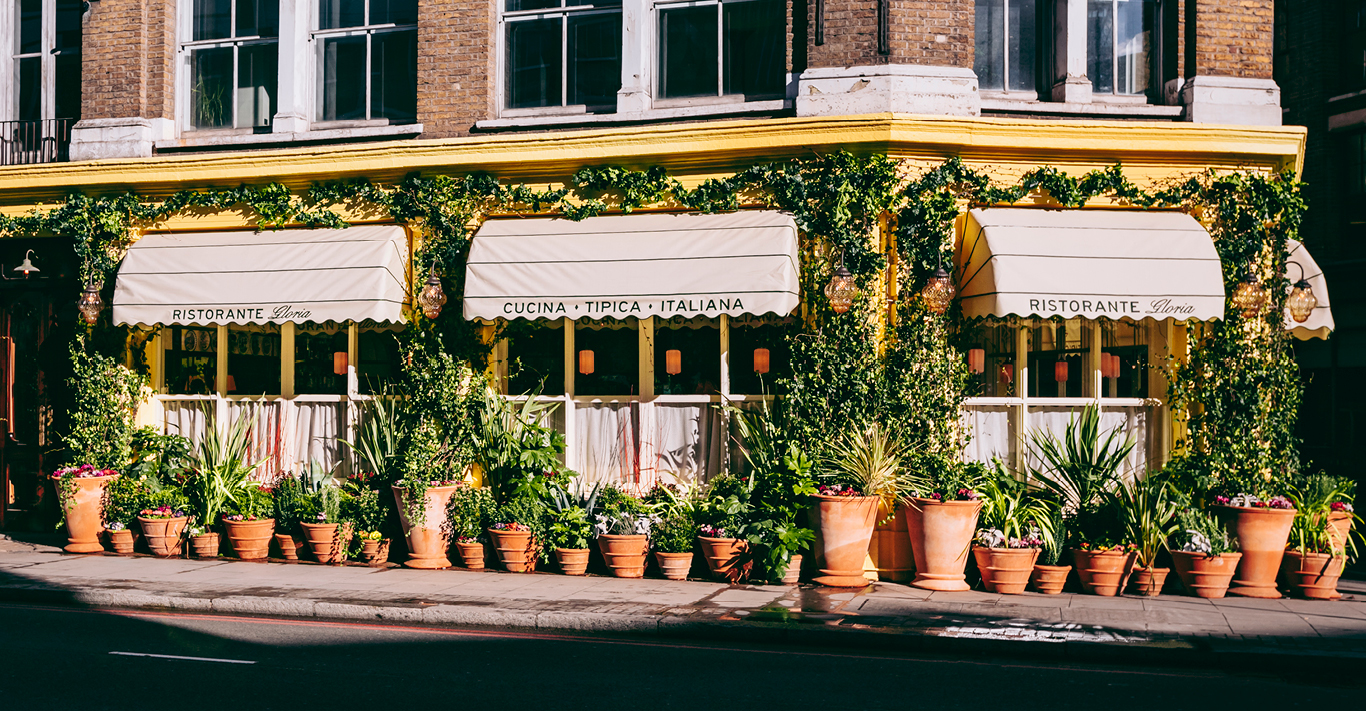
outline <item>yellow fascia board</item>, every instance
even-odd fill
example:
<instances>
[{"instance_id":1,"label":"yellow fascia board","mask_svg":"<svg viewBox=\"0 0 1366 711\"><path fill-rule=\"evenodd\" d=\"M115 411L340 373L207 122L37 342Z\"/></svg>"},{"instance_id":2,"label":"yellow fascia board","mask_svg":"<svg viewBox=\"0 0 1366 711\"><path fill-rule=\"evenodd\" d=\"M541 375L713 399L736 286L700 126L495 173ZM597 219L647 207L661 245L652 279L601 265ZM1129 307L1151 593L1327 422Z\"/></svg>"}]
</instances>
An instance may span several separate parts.
<instances>
[{"instance_id":1,"label":"yellow fascia board","mask_svg":"<svg viewBox=\"0 0 1366 711\"><path fill-rule=\"evenodd\" d=\"M395 181L410 173L457 174L479 171L534 185L562 183L577 167L610 163L638 167L661 165L688 184L760 162L846 150L862 153L882 153L930 166L955 155L972 165L991 167L1008 174L1047 164L1072 172L1119 163L1139 169L1139 181L1172 178L1207 168L1270 170L1302 169L1306 130L1302 127L1244 127L1165 122L1065 121L880 114L867 116L763 119L621 127L575 131L485 135L461 138L178 155L0 168L0 205L13 208L59 200L72 189L92 194L111 194L132 190L149 197L165 196L185 188L280 182L299 189L317 181L361 176L377 182Z\"/></svg>"}]
</instances>

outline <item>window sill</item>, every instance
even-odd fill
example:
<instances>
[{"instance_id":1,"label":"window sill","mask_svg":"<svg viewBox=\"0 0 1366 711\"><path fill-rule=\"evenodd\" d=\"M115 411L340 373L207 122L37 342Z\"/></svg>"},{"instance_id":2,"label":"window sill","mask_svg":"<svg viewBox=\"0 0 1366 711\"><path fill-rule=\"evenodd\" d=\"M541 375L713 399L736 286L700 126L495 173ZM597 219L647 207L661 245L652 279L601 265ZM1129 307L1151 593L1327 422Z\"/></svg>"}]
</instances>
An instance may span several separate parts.
<instances>
[{"instance_id":1,"label":"window sill","mask_svg":"<svg viewBox=\"0 0 1366 711\"><path fill-rule=\"evenodd\" d=\"M423 133L423 124L411 124L322 129L302 132L260 133L225 133L217 131L202 135L198 132L185 132L180 138L156 141L154 145L156 152L169 152L189 150L212 150L272 146L322 142L337 143L411 137Z\"/></svg>"},{"instance_id":2,"label":"window sill","mask_svg":"<svg viewBox=\"0 0 1366 711\"><path fill-rule=\"evenodd\" d=\"M601 114L519 116L477 121L474 128L481 130L499 130L548 127L568 127L650 122L694 118L715 118L758 113L773 113L791 110L794 104L791 100L777 99L776 100L735 103L715 103L703 105L657 108L641 112Z\"/></svg>"},{"instance_id":3,"label":"window sill","mask_svg":"<svg viewBox=\"0 0 1366 711\"><path fill-rule=\"evenodd\" d=\"M1170 106L1100 100L1093 103L1069 103L1038 101L982 96L981 108L983 115L1032 116L1085 119L1089 118L1143 120L1179 120L1184 110L1183 106Z\"/></svg>"}]
</instances>

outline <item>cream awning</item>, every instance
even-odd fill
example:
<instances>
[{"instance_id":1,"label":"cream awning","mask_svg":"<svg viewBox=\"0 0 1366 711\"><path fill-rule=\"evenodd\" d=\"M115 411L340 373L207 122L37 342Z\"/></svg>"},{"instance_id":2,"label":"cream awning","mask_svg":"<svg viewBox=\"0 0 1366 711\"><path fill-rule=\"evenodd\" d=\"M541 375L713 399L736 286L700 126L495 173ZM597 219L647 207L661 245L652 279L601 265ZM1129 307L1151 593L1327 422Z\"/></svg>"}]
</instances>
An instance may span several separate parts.
<instances>
[{"instance_id":1,"label":"cream awning","mask_svg":"<svg viewBox=\"0 0 1366 711\"><path fill-rule=\"evenodd\" d=\"M345 321L402 322L402 310L408 295L408 239L403 227L390 225L331 229L242 232L148 234L132 244L118 272L112 313L115 324L228 324Z\"/></svg>"},{"instance_id":2,"label":"cream awning","mask_svg":"<svg viewBox=\"0 0 1366 711\"><path fill-rule=\"evenodd\" d=\"M1290 282L1292 286L1302 278L1309 282L1318 303L1308 320L1303 323L1295 322L1287 309L1285 315L1285 326L1297 338L1304 340L1315 338L1327 338L1335 326L1330 306L1328 291L1323 273L1302 243L1295 240L1289 240L1287 265L1285 276Z\"/></svg>"},{"instance_id":3,"label":"cream awning","mask_svg":"<svg viewBox=\"0 0 1366 711\"><path fill-rule=\"evenodd\" d=\"M1210 236L1194 218L1179 212L995 208L970 210L963 241L957 253L959 287L965 316L1015 316L1197 320L1222 319L1225 297L1220 261Z\"/></svg>"},{"instance_id":4,"label":"cream awning","mask_svg":"<svg viewBox=\"0 0 1366 711\"><path fill-rule=\"evenodd\" d=\"M463 313L469 319L605 318L788 314L798 306L798 236L792 217L774 211L743 211L724 215L656 214L597 217L575 222L559 218L487 220L474 237L468 260Z\"/></svg>"}]
</instances>

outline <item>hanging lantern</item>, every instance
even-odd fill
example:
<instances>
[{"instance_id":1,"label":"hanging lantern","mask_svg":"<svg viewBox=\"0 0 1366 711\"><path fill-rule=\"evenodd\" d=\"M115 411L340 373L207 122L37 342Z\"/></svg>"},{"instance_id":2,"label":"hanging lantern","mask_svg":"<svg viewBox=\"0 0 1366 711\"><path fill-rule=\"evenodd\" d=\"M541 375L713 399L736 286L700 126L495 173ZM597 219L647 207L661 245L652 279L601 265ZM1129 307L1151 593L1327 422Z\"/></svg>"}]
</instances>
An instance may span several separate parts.
<instances>
[{"instance_id":1,"label":"hanging lantern","mask_svg":"<svg viewBox=\"0 0 1366 711\"><path fill-rule=\"evenodd\" d=\"M941 265L930 278L922 289L920 295L927 309L936 314L941 315L946 312L956 294L956 289L949 275Z\"/></svg>"},{"instance_id":2,"label":"hanging lantern","mask_svg":"<svg viewBox=\"0 0 1366 711\"><path fill-rule=\"evenodd\" d=\"M1069 380L1069 369L1068 364L1065 360L1060 360L1055 363L1055 380L1060 383Z\"/></svg>"},{"instance_id":3,"label":"hanging lantern","mask_svg":"<svg viewBox=\"0 0 1366 711\"><path fill-rule=\"evenodd\" d=\"M854 299L859 293L854 276L844 267L842 257L840 264L832 273L830 281L826 286L825 293L830 302L831 308L838 314L846 313L850 308Z\"/></svg>"},{"instance_id":4,"label":"hanging lantern","mask_svg":"<svg viewBox=\"0 0 1366 711\"><path fill-rule=\"evenodd\" d=\"M672 349L666 351L666 373L670 375L677 375L681 373L681 351Z\"/></svg>"},{"instance_id":5,"label":"hanging lantern","mask_svg":"<svg viewBox=\"0 0 1366 711\"><path fill-rule=\"evenodd\" d=\"M998 378L1001 383L1010 384L1013 380L1013 364L1005 364L1001 366Z\"/></svg>"},{"instance_id":6,"label":"hanging lantern","mask_svg":"<svg viewBox=\"0 0 1366 711\"><path fill-rule=\"evenodd\" d=\"M1301 278L1293 287L1287 299L1286 306L1295 322L1303 323L1309 319L1317 305L1317 299L1313 292L1312 287L1307 280Z\"/></svg>"},{"instance_id":7,"label":"hanging lantern","mask_svg":"<svg viewBox=\"0 0 1366 711\"><path fill-rule=\"evenodd\" d=\"M229 374L227 377L227 392L231 393L236 392L237 388L235 378L233 375Z\"/></svg>"},{"instance_id":8,"label":"hanging lantern","mask_svg":"<svg viewBox=\"0 0 1366 711\"><path fill-rule=\"evenodd\" d=\"M93 325L97 322L103 307L100 291L101 285L91 281L86 286L78 302L78 309L86 324Z\"/></svg>"},{"instance_id":9,"label":"hanging lantern","mask_svg":"<svg viewBox=\"0 0 1366 711\"><path fill-rule=\"evenodd\" d=\"M978 348L973 348L968 351L968 361L969 371L974 374L980 374L984 372L984 358L985 354L984 349Z\"/></svg>"},{"instance_id":10,"label":"hanging lantern","mask_svg":"<svg viewBox=\"0 0 1366 711\"><path fill-rule=\"evenodd\" d=\"M419 293L416 300L424 315L428 319L436 319L440 314L443 306L447 300L442 288L440 279L435 272L435 263L433 263L431 270L423 288Z\"/></svg>"},{"instance_id":11,"label":"hanging lantern","mask_svg":"<svg viewBox=\"0 0 1366 711\"><path fill-rule=\"evenodd\" d=\"M594 373L594 351L590 350L580 350L578 353L578 370L580 374L589 375Z\"/></svg>"},{"instance_id":12,"label":"hanging lantern","mask_svg":"<svg viewBox=\"0 0 1366 711\"><path fill-rule=\"evenodd\" d=\"M1230 300L1235 307L1239 309L1245 318L1250 318L1254 316L1265 307L1268 297L1265 289L1257 279L1251 265L1249 265L1242 280L1235 287Z\"/></svg>"},{"instance_id":13,"label":"hanging lantern","mask_svg":"<svg viewBox=\"0 0 1366 711\"><path fill-rule=\"evenodd\" d=\"M334 353L334 374L341 376L346 375L348 371L348 352L344 351L338 351Z\"/></svg>"},{"instance_id":14,"label":"hanging lantern","mask_svg":"<svg viewBox=\"0 0 1366 711\"><path fill-rule=\"evenodd\" d=\"M761 375L769 373L770 369L770 351L765 348L756 348L753 354L753 369L755 373Z\"/></svg>"},{"instance_id":15,"label":"hanging lantern","mask_svg":"<svg viewBox=\"0 0 1366 711\"><path fill-rule=\"evenodd\" d=\"M1110 379L1116 379L1120 377L1121 363L1121 359L1118 355L1107 353L1102 353L1102 377Z\"/></svg>"},{"instance_id":16,"label":"hanging lantern","mask_svg":"<svg viewBox=\"0 0 1366 711\"><path fill-rule=\"evenodd\" d=\"M29 249L21 264L13 269L14 272L22 273L23 278L27 278L32 273L37 273L42 271L32 264L31 260L34 250Z\"/></svg>"}]
</instances>

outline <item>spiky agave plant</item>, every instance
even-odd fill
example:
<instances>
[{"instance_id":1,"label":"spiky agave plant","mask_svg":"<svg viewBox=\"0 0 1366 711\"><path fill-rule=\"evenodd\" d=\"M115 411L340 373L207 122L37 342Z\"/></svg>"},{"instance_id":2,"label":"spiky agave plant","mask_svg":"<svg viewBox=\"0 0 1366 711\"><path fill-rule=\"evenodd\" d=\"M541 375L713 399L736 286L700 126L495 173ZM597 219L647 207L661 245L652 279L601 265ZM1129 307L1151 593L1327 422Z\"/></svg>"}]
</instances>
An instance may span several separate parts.
<instances>
[{"instance_id":1,"label":"spiky agave plant","mask_svg":"<svg viewBox=\"0 0 1366 711\"><path fill-rule=\"evenodd\" d=\"M979 529L998 531L1007 546L1012 539L1023 540L1037 534L1042 549L1056 546L1055 513L1057 507L1055 503L1041 497L1025 483L1017 480L1007 472L1001 460L995 460L993 471L994 475L983 480L979 486L982 504Z\"/></svg>"},{"instance_id":2,"label":"spiky agave plant","mask_svg":"<svg viewBox=\"0 0 1366 711\"><path fill-rule=\"evenodd\" d=\"M1151 569L1155 564L1157 555L1168 546L1168 540L1178 531L1177 518L1181 506L1168 481L1157 474L1151 474L1146 478L1120 484L1109 495L1123 525L1126 539L1137 547L1136 562L1140 568Z\"/></svg>"},{"instance_id":3,"label":"spiky agave plant","mask_svg":"<svg viewBox=\"0 0 1366 711\"><path fill-rule=\"evenodd\" d=\"M919 484L913 475L903 470L903 461L911 454L911 448L876 422L864 429L850 433L832 445L832 452L827 465L837 479L856 488L865 496L876 496L881 498L887 511L892 511L898 497Z\"/></svg>"},{"instance_id":4,"label":"spiky agave plant","mask_svg":"<svg viewBox=\"0 0 1366 711\"><path fill-rule=\"evenodd\" d=\"M1047 430L1036 430L1030 434L1029 450L1043 465L1031 473L1042 486L1057 496L1068 514L1094 509L1104 503L1106 495L1119 485L1122 466L1137 444L1133 437L1123 435L1118 427L1106 432L1102 440L1099 408L1092 404L1086 406L1078 417L1070 419L1061 440Z\"/></svg>"}]
</instances>

